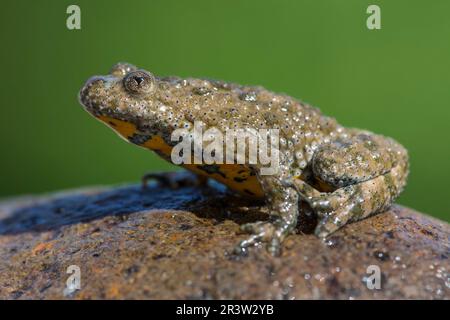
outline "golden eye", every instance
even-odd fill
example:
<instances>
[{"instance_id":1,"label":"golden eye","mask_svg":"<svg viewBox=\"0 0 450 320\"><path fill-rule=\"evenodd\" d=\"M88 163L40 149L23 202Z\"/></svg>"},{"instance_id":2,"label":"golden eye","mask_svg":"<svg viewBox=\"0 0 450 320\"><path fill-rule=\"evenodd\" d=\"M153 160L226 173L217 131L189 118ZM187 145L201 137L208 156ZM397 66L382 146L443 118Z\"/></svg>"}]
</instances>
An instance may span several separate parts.
<instances>
[{"instance_id":1,"label":"golden eye","mask_svg":"<svg viewBox=\"0 0 450 320\"><path fill-rule=\"evenodd\" d=\"M145 71L140 70L131 72L124 77L123 82L125 89L129 92L133 94L142 94L149 93L153 90L155 81L154 77L149 73Z\"/></svg>"}]
</instances>

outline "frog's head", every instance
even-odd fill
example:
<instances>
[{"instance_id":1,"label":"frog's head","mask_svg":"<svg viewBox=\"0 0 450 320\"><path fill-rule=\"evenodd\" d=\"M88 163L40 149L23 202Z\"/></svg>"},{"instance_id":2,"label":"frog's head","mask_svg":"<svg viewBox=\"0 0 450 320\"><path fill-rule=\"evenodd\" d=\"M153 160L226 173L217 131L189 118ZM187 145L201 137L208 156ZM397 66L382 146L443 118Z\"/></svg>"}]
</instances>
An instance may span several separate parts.
<instances>
[{"instance_id":1,"label":"frog's head","mask_svg":"<svg viewBox=\"0 0 450 320\"><path fill-rule=\"evenodd\" d=\"M120 134L126 138L133 134L143 132L148 125L157 122L159 105L157 96L159 91L158 84L160 81L149 72L144 70L140 70L133 65L126 63L118 63L113 67L108 75L102 76L95 76L89 79L82 88L79 93L79 101L89 113L113 128Z\"/></svg>"}]
</instances>

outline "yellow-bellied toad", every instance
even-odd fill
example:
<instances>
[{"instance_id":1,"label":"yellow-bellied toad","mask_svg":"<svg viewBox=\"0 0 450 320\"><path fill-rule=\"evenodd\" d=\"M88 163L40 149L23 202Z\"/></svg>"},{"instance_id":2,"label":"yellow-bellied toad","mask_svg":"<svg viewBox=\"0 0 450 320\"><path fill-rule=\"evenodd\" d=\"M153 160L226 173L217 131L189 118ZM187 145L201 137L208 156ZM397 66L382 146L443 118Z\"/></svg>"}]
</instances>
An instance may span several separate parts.
<instances>
[{"instance_id":1,"label":"yellow-bellied toad","mask_svg":"<svg viewBox=\"0 0 450 320\"><path fill-rule=\"evenodd\" d=\"M243 86L219 81L189 78L185 79L173 77L159 78L130 64L120 63L113 67L109 75L91 77L80 91L79 99L89 113L104 122L130 142L155 151L169 161L174 143L171 139L171 133L179 127L190 128L195 121L201 121L208 127L215 127L222 131L238 127L261 129L279 128L280 137L279 152L279 172L275 175L260 175L258 165L222 164L212 167L199 164L185 164L186 168L197 174L213 178L238 192L257 197L264 197L268 203L274 220L243 225L242 229L252 235L237 246L240 251L259 242L267 243L268 250L276 255L284 238L293 231L297 223L300 200L305 201L320 219L315 231L317 236L324 238L349 222L356 221L386 209L400 193L405 185L408 172L408 160L407 151L393 139L362 130L343 128L332 118L323 115L318 109L288 96L271 92L260 87Z\"/></svg>"}]
</instances>

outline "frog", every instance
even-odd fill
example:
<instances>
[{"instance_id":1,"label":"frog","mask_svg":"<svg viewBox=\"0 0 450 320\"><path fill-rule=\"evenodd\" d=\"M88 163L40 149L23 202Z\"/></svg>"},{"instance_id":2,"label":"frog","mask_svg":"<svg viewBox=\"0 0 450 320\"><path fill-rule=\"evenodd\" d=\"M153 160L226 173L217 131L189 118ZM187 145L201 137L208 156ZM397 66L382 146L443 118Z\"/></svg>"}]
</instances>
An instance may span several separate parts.
<instances>
[{"instance_id":1,"label":"frog","mask_svg":"<svg viewBox=\"0 0 450 320\"><path fill-rule=\"evenodd\" d=\"M152 151L167 161L171 161L171 153L176 145L170 135L179 128L191 128L196 121L200 121L208 128L217 128L222 131L237 127L255 129L275 129L279 131L278 158L278 169L275 174L261 175L261 164L239 164L231 163L216 164L186 163L181 165L203 181L211 178L226 186L235 193L256 199L262 199L266 202L269 213L267 220L242 224L240 228L247 236L236 245L235 252L244 254L252 247L264 245L271 255L280 255L282 244L286 237L295 233L303 203L316 216L317 222L313 233L319 238L325 240L332 234L347 225L387 210L404 189L409 171L408 151L402 145L392 138L361 129L344 127L333 118L325 115L316 107L286 94L272 92L260 86L244 85L218 80L202 78L160 77L127 62L119 62L112 67L108 74L94 76L88 79L79 92L79 101L86 111L115 131L120 137L133 144Z\"/></svg>"}]
</instances>

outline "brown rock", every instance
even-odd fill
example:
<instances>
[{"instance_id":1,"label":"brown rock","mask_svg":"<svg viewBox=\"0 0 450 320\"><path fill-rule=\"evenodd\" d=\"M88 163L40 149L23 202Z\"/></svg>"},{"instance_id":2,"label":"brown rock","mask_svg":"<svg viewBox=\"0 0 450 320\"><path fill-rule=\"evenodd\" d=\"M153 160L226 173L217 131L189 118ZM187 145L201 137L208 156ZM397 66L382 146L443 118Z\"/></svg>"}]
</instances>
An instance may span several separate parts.
<instances>
[{"instance_id":1,"label":"brown rock","mask_svg":"<svg viewBox=\"0 0 450 320\"><path fill-rule=\"evenodd\" d=\"M0 299L7 299L99 299L110 298L157 299L367 299L375 298L384 299L450 299L449 261L450 251L450 227L447 223L431 218L407 208L396 206L384 213L346 227L334 235L324 243L312 235L300 232L285 239L282 257L272 257L261 247L252 248L246 257L232 255L233 246L247 235L238 234L240 224L266 218L266 207L226 193L220 186L202 189L187 187L174 190L153 186L144 191L138 186L128 186L117 188L74 191L55 195L16 199L0 204ZM71 293L66 290L67 268L75 264L81 268L81 289ZM381 289L368 290L365 280L372 274L365 272L371 264L381 269ZM312 221L303 217L304 232L310 230Z\"/></svg>"}]
</instances>

